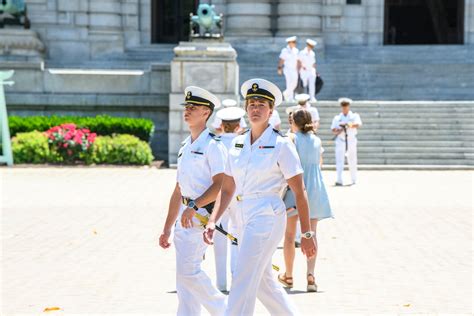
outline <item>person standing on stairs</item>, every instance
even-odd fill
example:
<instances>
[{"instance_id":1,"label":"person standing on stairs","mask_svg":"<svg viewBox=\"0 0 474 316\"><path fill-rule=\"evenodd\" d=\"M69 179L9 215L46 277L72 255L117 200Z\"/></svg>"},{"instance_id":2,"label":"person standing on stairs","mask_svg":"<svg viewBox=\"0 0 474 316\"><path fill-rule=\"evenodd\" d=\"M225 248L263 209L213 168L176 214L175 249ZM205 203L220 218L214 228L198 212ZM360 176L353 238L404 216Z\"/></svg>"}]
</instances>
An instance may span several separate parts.
<instances>
[{"instance_id":1,"label":"person standing on stairs","mask_svg":"<svg viewBox=\"0 0 474 316\"><path fill-rule=\"evenodd\" d=\"M307 46L299 52L298 57L298 64L299 74L303 84L304 89L309 88L310 102L316 102L315 92L316 88L316 77L317 73L316 68L316 59L315 54L313 50L317 43L317 42L311 39L307 39L306 42Z\"/></svg>"},{"instance_id":2,"label":"person standing on stairs","mask_svg":"<svg viewBox=\"0 0 474 316\"><path fill-rule=\"evenodd\" d=\"M279 75L284 74L286 83L286 88L283 92L284 99L291 102L294 101L294 90L296 89L298 81L298 70L297 66L299 50L296 48L297 40L297 36L291 36L286 39L287 46L281 50L279 57L278 70L277 70Z\"/></svg>"}]
</instances>

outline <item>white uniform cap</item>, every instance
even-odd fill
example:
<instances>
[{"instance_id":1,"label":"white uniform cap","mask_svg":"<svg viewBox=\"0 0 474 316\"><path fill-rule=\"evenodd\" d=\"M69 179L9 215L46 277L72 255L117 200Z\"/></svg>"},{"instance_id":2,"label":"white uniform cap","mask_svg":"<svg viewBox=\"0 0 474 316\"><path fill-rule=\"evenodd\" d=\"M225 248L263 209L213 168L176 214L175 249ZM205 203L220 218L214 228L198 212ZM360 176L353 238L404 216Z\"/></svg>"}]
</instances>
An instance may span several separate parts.
<instances>
[{"instance_id":1,"label":"white uniform cap","mask_svg":"<svg viewBox=\"0 0 474 316\"><path fill-rule=\"evenodd\" d=\"M296 42L297 40L297 36L293 36L286 38L286 42L288 43L289 42Z\"/></svg>"},{"instance_id":2,"label":"white uniform cap","mask_svg":"<svg viewBox=\"0 0 474 316\"><path fill-rule=\"evenodd\" d=\"M216 113L216 116L223 121L240 121L240 120L246 113L242 108L234 106L230 107L227 107L220 110Z\"/></svg>"},{"instance_id":3,"label":"white uniform cap","mask_svg":"<svg viewBox=\"0 0 474 316\"><path fill-rule=\"evenodd\" d=\"M287 107L286 110L285 110L288 115L289 115L302 107L298 106L289 106L291 107Z\"/></svg>"},{"instance_id":4,"label":"white uniform cap","mask_svg":"<svg viewBox=\"0 0 474 316\"><path fill-rule=\"evenodd\" d=\"M340 98L339 97L338 102L341 106L342 103L348 103L350 105L352 104L353 100L349 98L347 98L343 97L345 98Z\"/></svg>"},{"instance_id":5,"label":"white uniform cap","mask_svg":"<svg viewBox=\"0 0 474 316\"><path fill-rule=\"evenodd\" d=\"M213 94L206 90L202 88L194 86L188 86L185 90L185 102L181 105L186 105L190 104L198 106L202 105L207 107L213 110L219 108L221 104L220 100Z\"/></svg>"},{"instance_id":6,"label":"white uniform cap","mask_svg":"<svg viewBox=\"0 0 474 316\"><path fill-rule=\"evenodd\" d=\"M237 101L232 99L225 99L222 101L222 105L223 107L227 107L236 106L237 105Z\"/></svg>"},{"instance_id":7,"label":"white uniform cap","mask_svg":"<svg viewBox=\"0 0 474 316\"><path fill-rule=\"evenodd\" d=\"M310 95L306 94L299 94L295 95L295 100L299 103L304 103L308 101L309 99L310 101Z\"/></svg>"},{"instance_id":8,"label":"white uniform cap","mask_svg":"<svg viewBox=\"0 0 474 316\"><path fill-rule=\"evenodd\" d=\"M307 44L313 46L313 47L317 45L317 42L311 39L307 39L306 42Z\"/></svg>"},{"instance_id":9,"label":"white uniform cap","mask_svg":"<svg viewBox=\"0 0 474 316\"><path fill-rule=\"evenodd\" d=\"M274 102L275 107L281 104L282 100L282 94L280 89L276 85L271 82L264 79L256 78L255 79L251 79L244 82L241 87L241 93L244 99L255 98L263 98Z\"/></svg>"}]
</instances>

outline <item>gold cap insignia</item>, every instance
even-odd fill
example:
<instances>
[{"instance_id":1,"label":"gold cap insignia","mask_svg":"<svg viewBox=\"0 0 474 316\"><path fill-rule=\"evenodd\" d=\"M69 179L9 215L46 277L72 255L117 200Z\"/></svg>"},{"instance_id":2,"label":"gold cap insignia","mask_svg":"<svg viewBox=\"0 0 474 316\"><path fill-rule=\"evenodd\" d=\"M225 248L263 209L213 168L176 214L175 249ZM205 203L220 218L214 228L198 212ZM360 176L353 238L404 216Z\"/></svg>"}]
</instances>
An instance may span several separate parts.
<instances>
[{"instance_id":1,"label":"gold cap insignia","mask_svg":"<svg viewBox=\"0 0 474 316\"><path fill-rule=\"evenodd\" d=\"M255 82L252 86L252 91L256 92L258 89L258 84L256 83Z\"/></svg>"},{"instance_id":2,"label":"gold cap insignia","mask_svg":"<svg viewBox=\"0 0 474 316\"><path fill-rule=\"evenodd\" d=\"M192 95L192 92L190 91L188 91L186 97L186 99L190 99Z\"/></svg>"}]
</instances>

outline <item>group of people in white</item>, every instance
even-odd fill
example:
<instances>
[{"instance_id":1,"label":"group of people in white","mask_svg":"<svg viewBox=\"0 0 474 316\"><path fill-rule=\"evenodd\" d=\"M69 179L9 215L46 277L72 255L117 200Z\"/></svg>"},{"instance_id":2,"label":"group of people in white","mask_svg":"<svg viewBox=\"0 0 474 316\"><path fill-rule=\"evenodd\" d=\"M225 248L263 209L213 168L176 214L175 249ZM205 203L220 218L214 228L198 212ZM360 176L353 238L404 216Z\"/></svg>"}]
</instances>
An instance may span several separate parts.
<instances>
[{"instance_id":1,"label":"group of people in white","mask_svg":"<svg viewBox=\"0 0 474 316\"><path fill-rule=\"evenodd\" d=\"M314 49L317 44L316 40L306 39L306 47L300 51L296 46L297 44L297 36L291 36L286 39L287 46L282 49L279 56L278 71L278 75L285 75L286 88L283 92L284 99L287 101L294 101L294 92L298 84L298 79L302 80L302 85L309 92L311 102L316 102L316 79L317 75L316 60Z\"/></svg>"},{"instance_id":2,"label":"group of people in white","mask_svg":"<svg viewBox=\"0 0 474 316\"><path fill-rule=\"evenodd\" d=\"M223 100L224 108L218 111L212 126L219 135L212 133L206 126L213 112L221 106L221 101L207 90L193 86L186 88L183 115L190 132L178 152L176 185L170 199L167 217L158 243L163 248L169 248L173 228L176 253L176 286L178 298L178 315L199 315L203 306L212 315L253 315L256 299L260 300L271 315L297 315L297 309L282 286L293 288L293 264L295 256L295 240L299 223L301 234L301 250L307 259L307 292L317 292L317 287L314 270L317 252L316 230L318 221L333 216L321 171L323 149L321 141L315 134L319 123L319 113L310 103L311 95L297 95L298 105L287 109L289 115L290 129L286 135L279 131L280 119L271 122L277 107L282 103L283 95L276 85L264 79L256 78L245 81L241 87L241 93L245 101L244 109L240 108L235 101ZM356 129L362 123L348 116L344 109L347 99L340 104L344 111L333 119L333 131L337 138L346 133L345 145L349 129ZM217 278L214 284L200 266L207 247L212 244L215 248ZM274 278L272 271L271 257L284 236L285 271ZM230 252L230 274L232 278L227 298L227 256ZM245 114L251 127L246 129Z\"/></svg>"}]
</instances>

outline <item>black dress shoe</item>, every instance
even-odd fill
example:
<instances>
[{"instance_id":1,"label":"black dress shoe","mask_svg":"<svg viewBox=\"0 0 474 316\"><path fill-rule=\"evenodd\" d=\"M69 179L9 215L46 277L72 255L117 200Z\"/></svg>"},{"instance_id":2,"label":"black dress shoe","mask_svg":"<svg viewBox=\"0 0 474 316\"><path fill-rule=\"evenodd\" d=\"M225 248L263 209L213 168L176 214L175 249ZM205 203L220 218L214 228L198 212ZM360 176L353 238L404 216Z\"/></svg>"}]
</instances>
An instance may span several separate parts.
<instances>
[{"instance_id":1,"label":"black dress shoe","mask_svg":"<svg viewBox=\"0 0 474 316\"><path fill-rule=\"evenodd\" d=\"M336 181L335 186L343 186L343 184L341 183L337 182Z\"/></svg>"}]
</instances>

